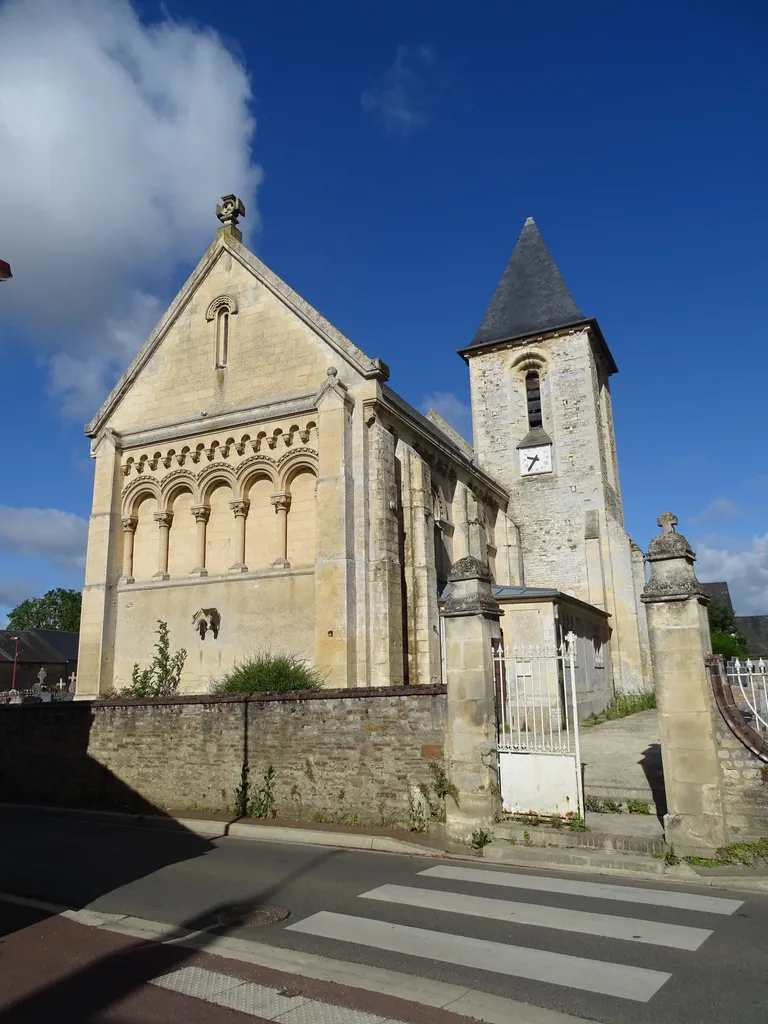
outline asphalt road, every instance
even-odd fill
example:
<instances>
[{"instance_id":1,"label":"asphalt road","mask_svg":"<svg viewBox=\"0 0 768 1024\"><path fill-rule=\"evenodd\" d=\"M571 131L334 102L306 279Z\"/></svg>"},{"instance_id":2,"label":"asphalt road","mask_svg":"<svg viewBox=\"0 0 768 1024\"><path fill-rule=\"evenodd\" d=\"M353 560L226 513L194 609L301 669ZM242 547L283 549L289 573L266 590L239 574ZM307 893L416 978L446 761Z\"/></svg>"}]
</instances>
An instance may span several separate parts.
<instances>
[{"instance_id":1,"label":"asphalt road","mask_svg":"<svg viewBox=\"0 0 768 1024\"><path fill-rule=\"evenodd\" d=\"M238 937L454 983L609 1024L684 1024L752 1024L768 1013L768 896L553 872L504 869L466 863L229 839L209 841L191 835L0 811L0 890L51 902L137 916L191 928L217 928Z\"/></svg>"}]
</instances>

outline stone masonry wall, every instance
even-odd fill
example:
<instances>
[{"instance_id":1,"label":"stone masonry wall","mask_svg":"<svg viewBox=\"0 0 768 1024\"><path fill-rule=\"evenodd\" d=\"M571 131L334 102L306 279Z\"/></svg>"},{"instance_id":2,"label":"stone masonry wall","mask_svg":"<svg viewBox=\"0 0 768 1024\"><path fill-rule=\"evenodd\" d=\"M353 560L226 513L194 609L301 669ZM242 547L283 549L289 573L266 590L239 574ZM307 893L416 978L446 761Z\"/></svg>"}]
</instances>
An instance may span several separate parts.
<instances>
[{"instance_id":1,"label":"stone masonry wall","mask_svg":"<svg viewBox=\"0 0 768 1024\"><path fill-rule=\"evenodd\" d=\"M729 728L717 708L713 706L713 715L721 778L721 787L727 839L729 843L736 842L753 841L768 837L768 766L752 753Z\"/></svg>"},{"instance_id":2,"label":"stone masonry wall","mask_svg":"<svg viewBox=\"0 0 768 1024\"><path fill-rule=\"evenodd\" d=\"M429 765L442 755L447 711L445 687L407 689L325 691L308 696L237 698L192 697L127 703L83 701L57 705L26 705L0 708L0 791L6 801L64 806L79 806L145 813L197 811L232 813L244 761L249 761L251 782L258 788L269 765L274 767L277 814L282 817L335 821L355 817L362 824L406 823L409 811L409 787L433 780Z\"/></svg>"}]
</instances>

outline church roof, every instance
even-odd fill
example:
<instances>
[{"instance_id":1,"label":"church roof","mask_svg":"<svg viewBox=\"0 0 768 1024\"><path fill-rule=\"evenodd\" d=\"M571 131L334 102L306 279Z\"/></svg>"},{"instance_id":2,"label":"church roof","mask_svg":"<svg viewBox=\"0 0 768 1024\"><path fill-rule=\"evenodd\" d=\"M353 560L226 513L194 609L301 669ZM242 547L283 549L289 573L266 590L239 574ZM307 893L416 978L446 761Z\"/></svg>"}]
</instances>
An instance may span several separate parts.
<instances>
[{"instance_id":1,"label":"church roof","mask_svg":"<svg viewBox=\"0 0 768 1024\"><path fill-rule=\"evenodd\" d=\"M510 340L585 321L585 317L578 307L533 219L528 217L506 268L469 347Z\"/></svg>"}]
</instances>

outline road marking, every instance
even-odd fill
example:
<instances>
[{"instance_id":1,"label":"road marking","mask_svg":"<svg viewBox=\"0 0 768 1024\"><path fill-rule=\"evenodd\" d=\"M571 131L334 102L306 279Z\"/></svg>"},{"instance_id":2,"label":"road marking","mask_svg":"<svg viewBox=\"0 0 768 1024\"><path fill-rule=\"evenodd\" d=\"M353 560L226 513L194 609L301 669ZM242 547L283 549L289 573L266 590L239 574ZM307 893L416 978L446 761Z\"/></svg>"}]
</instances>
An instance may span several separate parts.
<instances>
[{"instance_id":1,"label":"road marking","mask_svg":"<svg viewBox=\"0 0 768 1024\"><path fill-rule=\"evenodd\" d=\"M639 919L569 910L551 906L521 903L442 891L387 884L365 893L361 897L392 903L509 922L515 924L535 926L687 950L697 950L711 934L711 930L653 922Z\"/></svg>"},{"instance_id":2,"label":"road marking","mask_svg":"<svg viewBox=\"0 0 768 1024\"><path fill-rule=\"evenodd\" d=\"M203 930L180 933L180 928L165 923L123 915L114 915L91 911L75 911L64 906L0 892L0 902L43 909L87 926L134 937L144 941L184 948L270 969L304 978L310 978L390 996L397 992L397 997L430 1008L441 1008L490 1024L582 1024L582 1018L482 992L470 987L300 951L227 936L219 936Z\"/></svg>"},{"instance_id":3,"label":"road marking","mask_svg":"<svg viewBox=\"0 0 768 1024\"><path fill-rule=\"evenodd\" d=\"M663 972L577 957L479 939L329 912L321 912L286 928L298 932L481 970L642 1002L647 1002L672 975Z\"/></svg>"},{"instance_id":4,"label":"road marking","mask_svg":"<svg viewBox=\"0 0 768 1024\"><path fill-rule=\"evenodd\" d=\"M299 996L288 998L275 989L221 973L197 967L187 967L154 979L151 983L160 987L265 1020L288 1024L387 1024L386 1018L372 1014Z\"/></svg>"},{"instance_id":5,"label":"road marking","mask_svg":"<svg viewBox=\"0 0 768 1024\"><path fill-rule=\"evenodd\" d=\"M653 905L723 915L730 915L743 905L743 901L673 891L581 881L461 867L449 865L441 865L418 872L422 876L488 884L503 887L520 888L542 892L583 896L592 898Z\"/></svg>"}]
</instances>

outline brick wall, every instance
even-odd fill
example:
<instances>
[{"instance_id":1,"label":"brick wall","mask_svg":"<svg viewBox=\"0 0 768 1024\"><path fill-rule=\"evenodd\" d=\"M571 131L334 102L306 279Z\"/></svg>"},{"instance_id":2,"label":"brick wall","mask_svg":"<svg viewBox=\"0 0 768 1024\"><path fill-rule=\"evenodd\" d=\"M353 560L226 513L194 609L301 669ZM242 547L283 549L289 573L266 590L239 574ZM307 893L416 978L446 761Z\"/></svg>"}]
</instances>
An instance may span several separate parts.
<instances>
[{"instance_id":1,"label":"brick wall","mask_svg":"<svg viewBox=\"0 0 768 1024\"><path fill-rule=\"evenodd\" d=\"M336 821L356 816L361 824L389 824L408 821L409 786L431 781L430 761L442 753L447 705L444 686L407 689L325 691L304 697L240 698L189 697L163 701L124 702L82 702L45 706L0 707L0 790L3 800L64 806L84 806L149 813L157 810L231 812L244 758L249 760L252 782L258 786L268 765L273 765L278 816Z\"/></svg>"}]
</instances>

